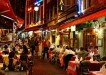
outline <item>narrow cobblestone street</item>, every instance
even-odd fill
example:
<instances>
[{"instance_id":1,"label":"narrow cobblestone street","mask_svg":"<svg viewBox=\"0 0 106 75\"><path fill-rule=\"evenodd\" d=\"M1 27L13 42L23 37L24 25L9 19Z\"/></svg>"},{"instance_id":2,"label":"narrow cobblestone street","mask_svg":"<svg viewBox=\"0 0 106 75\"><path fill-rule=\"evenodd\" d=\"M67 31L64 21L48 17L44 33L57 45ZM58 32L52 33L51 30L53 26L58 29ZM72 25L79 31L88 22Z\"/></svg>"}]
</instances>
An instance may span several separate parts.
<instances>
[{"instance_id":1,"label":"narrow cobblestone street","mask_svg":"<svg viewBox=\"0 0 106 75\"><path fill-rule=\"evenodd\" d=\"M55 65L50 63L50 61L49 63L47 59L43 60L44 59L35 58L34 60L34 64L32 70L32 75L67 75L65 70L64 70L58 66Z\"/></svg>"}]
</instances>

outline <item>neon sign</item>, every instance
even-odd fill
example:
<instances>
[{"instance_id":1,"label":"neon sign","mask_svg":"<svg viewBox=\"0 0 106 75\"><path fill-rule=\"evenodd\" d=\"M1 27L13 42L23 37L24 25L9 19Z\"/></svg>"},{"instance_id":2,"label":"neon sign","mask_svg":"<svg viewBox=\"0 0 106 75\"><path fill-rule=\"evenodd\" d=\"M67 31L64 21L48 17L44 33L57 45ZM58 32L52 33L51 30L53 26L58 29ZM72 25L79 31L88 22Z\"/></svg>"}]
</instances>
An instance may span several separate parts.
<instances>
[{"instance_id":1,"label":"neon sign","mask_svg":"<svg viewBox=\"0 0 106 75\"><path fill-rule=\"evenodd\" d=\"M83 13L84 11L83 6L84 8L83 1L84 0L78 0L77 3L78 7L77 10L78 8L78 13L79 15Z\"/></svg>"},{"instance_id":2,"label":"neon sign","mask_svg":"<svg viewBox=\"0 0 106 75\"><path fill-rule=\"evenodd\" d=\"M40 6L40 5L43 0L36 0L34 4L34 5L39 6Z\"/></svg>"}]
</instances>

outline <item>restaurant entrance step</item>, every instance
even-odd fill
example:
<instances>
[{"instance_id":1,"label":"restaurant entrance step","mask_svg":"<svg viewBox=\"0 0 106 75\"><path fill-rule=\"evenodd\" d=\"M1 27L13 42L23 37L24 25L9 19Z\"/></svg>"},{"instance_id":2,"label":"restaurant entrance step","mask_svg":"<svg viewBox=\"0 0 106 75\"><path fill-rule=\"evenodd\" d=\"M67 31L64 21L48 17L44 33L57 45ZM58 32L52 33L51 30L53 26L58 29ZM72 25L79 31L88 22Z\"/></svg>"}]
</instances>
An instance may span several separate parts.
<instances>
[{"instance_id":1,"label":"restaurant entrance step","mask_svg":"<svg viewBox=\"0 0 106 75\"><path fill-rule=\"evenodd\" d=\"M34 63L32 69L32 75L67 75L65 70L64 70L57 66L52 64L46 59L42 59L38 57L35 57L34 59Z\"/></svg>"}]
</instances>

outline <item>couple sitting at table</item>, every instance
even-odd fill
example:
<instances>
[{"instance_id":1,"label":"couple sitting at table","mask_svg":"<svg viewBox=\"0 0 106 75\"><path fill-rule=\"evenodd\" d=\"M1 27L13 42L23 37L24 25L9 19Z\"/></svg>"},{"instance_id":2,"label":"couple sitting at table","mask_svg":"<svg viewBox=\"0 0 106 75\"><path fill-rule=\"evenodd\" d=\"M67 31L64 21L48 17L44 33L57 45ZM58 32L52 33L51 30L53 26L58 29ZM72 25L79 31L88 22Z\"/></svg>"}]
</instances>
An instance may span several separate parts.
<instances>
[{"instance_id":1,"label":"couple sitting at table","mask_svg":"<svg viewBox=\"0 0 106 75\"><path fill-rule=\"evenodd\" d=\"M72 50L74 49L68 46L66 46L66 48L63 54L63 58L64 64L65 69L67 69L68 65L68 63L75 54L76 53Z\"/></svg>"},{"instance_id":2,"label":"couple sitting at table","mask_svg":"<svg viewBox=\"0 0 106 75\"><path fill-rule=\"evenodd\" d=\"M89 53L82 47L80 47L80 51L76 53L78 56L78 58L81 58L81 56L84 60L86 56L87 57Z\"/></svg>"}]
</instances>

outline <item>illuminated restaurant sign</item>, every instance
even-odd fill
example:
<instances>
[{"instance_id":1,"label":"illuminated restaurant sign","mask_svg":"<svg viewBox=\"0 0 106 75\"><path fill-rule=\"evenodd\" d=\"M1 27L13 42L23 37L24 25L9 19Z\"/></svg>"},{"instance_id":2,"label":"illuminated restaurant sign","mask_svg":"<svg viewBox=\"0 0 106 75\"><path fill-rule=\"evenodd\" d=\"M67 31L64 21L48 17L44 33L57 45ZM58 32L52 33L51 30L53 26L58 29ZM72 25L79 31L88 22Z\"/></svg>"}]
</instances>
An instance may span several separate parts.
<instances>
[{"instance_id":1,"label":"illuminated restaurant sign","mask_svg":"<svg viewBox=\"0 0 106 75\"><path fill-rule=\"evenodd\" d=\"M35 5L40 6L43 0L35 0L34 6Z\"/></svg>"}]
</instances>

